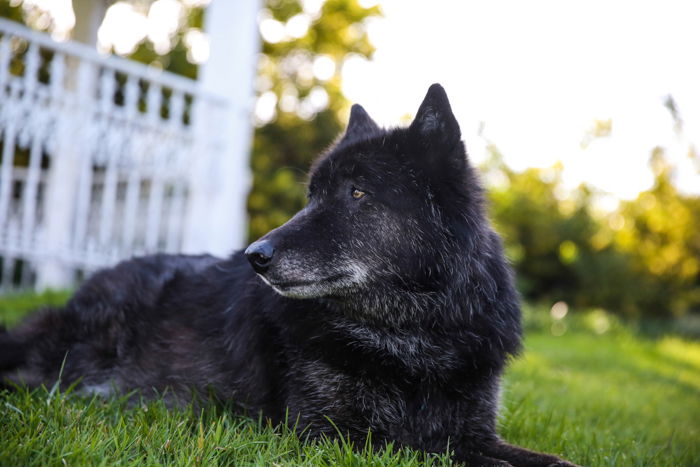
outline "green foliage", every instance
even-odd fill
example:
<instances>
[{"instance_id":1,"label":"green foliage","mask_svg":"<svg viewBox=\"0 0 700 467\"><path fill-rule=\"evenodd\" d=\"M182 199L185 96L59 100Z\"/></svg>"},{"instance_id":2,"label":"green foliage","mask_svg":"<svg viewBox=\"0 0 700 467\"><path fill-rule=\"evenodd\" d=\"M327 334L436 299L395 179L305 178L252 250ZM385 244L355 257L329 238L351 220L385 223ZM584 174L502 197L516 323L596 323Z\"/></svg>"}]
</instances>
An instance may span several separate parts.
<instances>
[{"instance_id":1,"label":"green foliage","mask_svg":"<svg viewBox=\"0 0 700 467\"><path fill-rule=\"evenodd\" d=\"M305 35L299 38L288 38L275 43L263 41L263 55L260 60L258 72L258 90L259 94L272 92L276 97L276 116L272 121L263 123L256 131L251 162L254 179L247 207L250 217L249 232L252 241L284 222L305 205L305 175L313 159L328 146L343 128L343 122L349 106L341 91L340 70L344 59L349 53L369 57L373 51L363 24L368 17L379 14L377 8L366 9L359 6L357 0L326 0L317 16L312 21ZM266 13L277 21L285 22L302 11L301 2L297 0L267 0ZM331 59L335 66L335 73L328 79L321 79L313 74L313 63L320 56ZM327 94L328 106L322 109L313 109L310 96L315 92ZM283 100L292 104L282 105Z\"/></svg>"},{"instance_id":2,"label":"green foliage","mask_svg":"<svg viewBox=\"0 0 700 467\"><path fill-rule=\"evenodd\" d=\"M640 296L640 309L666 309L677 316L690 309L700 310L700 197L684 195L675 188L671 181L671 168L665 158L663 149L657 147L652 154L652 166L655 173L655 184L650 190L640 193L634 201L624 202L615 216L615 240L620 250L632 258L632 269L641 280L635 288Z\"/></svg>"},{"instance_id":3,"label":"green foliage","mask_svg":"<svg viewBox=\"0 0 700 467\"><path fill-rule=\"evenodd\" d=\"M6 18L18 22L24 22L22 9L20 5L15 5L8 1L0 1L0 18Z\"/></svg>"},{"instance_id":4,"label":"green foliage","mask_svg":"<svg viewBox=\"0 0 700 467\"><path fill-rule=\"evenodd\" d=\"M700 197L680 194L671 182L671 169L660 149L655 150L651 160L656 174L654 186L631 201L623 202L615 212L595 212L592 206L596 193L584 184L571 192L563 191L560 165L547 169L530 169L518 174L505 166L497 149L491 146L492 159L483 167L489 177L506 181L490 190L491 210L497 229L503 234L507 254L517 270L518 286L525 298L532 301L552 303L561 299L578 307L600 307L621 312L629 316L648 315L657 316L680 315L700 308L700 214Z\"/></svg>"},{"instance_id":5,"label":"green foliage","mask_svg":"<svg viewBox=\"0 0 700 467\"><path fill-rule=\"evenodd\" d=\"M42 307L61 306L67 301L71 294L69 291L58 291L48 290L38 294L30 292L25 292L0 296L0 325L13 325L17 323L21 317L32 311Z\"/></svg>"},{"instance_id":6,"label":"green foliage","mask_svg":"<svg viewBox=\"0 0 700 467\"><path fill-rule=\"evenodd\" d=\"M251 240L258 238L283 223L306 204L306 174L311 160L337 135L341 128L336 116L332 110L326 110L316 115L311 123L299 118L296 114L286 113L279 115L275 123L268 124L258 129L255 136L251 163L253 171L253 186L248 199L249 227Z\"/></svg>"},{"instance_id":7,"label":"green foliage","mask_svg":"<svg viewBox=\"0 0 700 467\"><path fill-rule=\"evenodd\" d=\"M136 48L129 56L130 59L137 61L177 74L191 78L196 80L199 67L188 58L188 47L185 40L185 35L189 29L202 29L204 10L200 7L185 7L184 23L175 33L171 40L172 47L167 54L159 54L152 42L145 40L139 43Z\"/></svg>"},{"instance_id":8,"label":"green foliage","mask_svg":"<svg viewBox=\"0 0 700 467\"><path fill-rule=\"evenodd\" d=\"M507 184L492 189L489 193L492 207L492 214L497 228L506 240L506 251L518 270L518 284L521 292L527 299L550 300L573 300L571 293L576 291L579 285L575 265L590 248L590 238L597 228L589 212L587 191L581 190L576 199L562 202L554 195L561 181L561 167L556 167L548 173L539 169L529 169L522 173L516 173L504 165L496 149L492 147L493 159L489 170L498 171L507 180Z\"/></svg>"}]
</instances>

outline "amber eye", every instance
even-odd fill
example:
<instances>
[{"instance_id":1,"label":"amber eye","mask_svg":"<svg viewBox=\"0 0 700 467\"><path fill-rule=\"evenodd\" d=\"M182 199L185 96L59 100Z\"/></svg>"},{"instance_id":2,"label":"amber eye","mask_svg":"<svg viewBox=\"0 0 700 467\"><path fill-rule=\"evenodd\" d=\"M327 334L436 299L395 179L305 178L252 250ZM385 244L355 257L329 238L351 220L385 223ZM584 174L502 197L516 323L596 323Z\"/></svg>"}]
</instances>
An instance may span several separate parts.
<instances>
[{"instance_id":1,"label":"amber eye","mask_svg":"<svg viewBox=\"0 0 700 467\"><path fill-rule=\"evenodd\" d=\"M352 191L352 197L355 199L360 199L365 196L365 192L355 188L353 188Z\"/></svg>"}]
</instances>

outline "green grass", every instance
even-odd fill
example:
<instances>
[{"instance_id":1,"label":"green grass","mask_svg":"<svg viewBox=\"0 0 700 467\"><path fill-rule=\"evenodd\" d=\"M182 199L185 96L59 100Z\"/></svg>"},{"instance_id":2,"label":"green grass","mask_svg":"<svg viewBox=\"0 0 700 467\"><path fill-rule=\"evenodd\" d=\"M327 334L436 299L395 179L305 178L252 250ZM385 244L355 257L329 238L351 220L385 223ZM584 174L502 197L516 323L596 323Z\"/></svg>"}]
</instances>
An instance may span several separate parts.
<instances>
[{"instance_id":1,"label":"green grass","mask_svg":"<svg viewBox=\"0 0 700 467\"><path fill-rule=\"evenodd\" d=\"M504 382L500 432L508 441L533 449L556 453L585 466L632 466L641 465L680 466L700 465L700 343L671 335L650 339L599 310L584 314L569 314L564 320L555 320L543 312L527 313L527 333L525 354L511 365ZM449 465L449 456L428 456L408 450L374 453L367 449L356 451L336 440L301 442L289 429L268 427L264 422L232 415L224 408L211 406L199 411L192 408L169 409L159 400L134 405L125 398L102 399L81 397L69 390L63 393L53 388L0 394L0 465L138 465L157 464L186 465ZM37 297L30 295L0 298L0 322L15 323L20 315L42 302L61 303L67 294L56 293Z\"/></svg>"}]
</instances>

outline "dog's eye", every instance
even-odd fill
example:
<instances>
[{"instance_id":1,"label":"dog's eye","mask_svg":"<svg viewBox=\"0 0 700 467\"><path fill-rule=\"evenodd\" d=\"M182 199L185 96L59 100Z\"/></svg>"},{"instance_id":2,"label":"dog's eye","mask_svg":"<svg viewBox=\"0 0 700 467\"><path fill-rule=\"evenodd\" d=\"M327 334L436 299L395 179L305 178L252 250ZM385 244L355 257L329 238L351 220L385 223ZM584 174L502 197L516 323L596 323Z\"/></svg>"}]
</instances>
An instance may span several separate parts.
<instances>
[{"instance_id":1,"label":"dog's eye","mask_svg":"<svg viewBox=\"0 0 700 467\"><path fill-rule=\"evenodd\" d=\"M351 193L353 198L356 199L360 199L364 197L366 193L356 188L353 188Z\"/></svg>"}]
</instances>

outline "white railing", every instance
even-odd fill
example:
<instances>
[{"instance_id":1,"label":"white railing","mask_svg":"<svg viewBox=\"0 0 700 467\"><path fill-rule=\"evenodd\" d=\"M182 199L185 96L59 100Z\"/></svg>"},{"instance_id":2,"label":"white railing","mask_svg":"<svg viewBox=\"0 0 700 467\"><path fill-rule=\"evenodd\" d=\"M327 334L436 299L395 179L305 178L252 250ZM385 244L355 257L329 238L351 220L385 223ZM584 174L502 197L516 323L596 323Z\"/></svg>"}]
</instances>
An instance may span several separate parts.
<instances>
[{"instance_id":1,"label":"white railing","mask_svg":"<svg viewBox=\"0 0 700 467\"><path fill-rule=\"evenodd\" d=\"M70 286L87 272L127 257L156 251L177 252L183 250L192 205L203 169L211 171L222 154L222 118L227 112L228 101L199 91L197 82L120 58L101 55L83 44L69 42L57 43L45 35L30 30L18 24L0 19L0 289L34 286Z\"/></svg>"}]
</instances>

